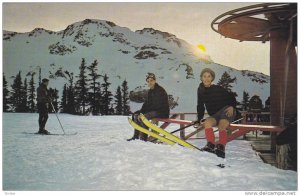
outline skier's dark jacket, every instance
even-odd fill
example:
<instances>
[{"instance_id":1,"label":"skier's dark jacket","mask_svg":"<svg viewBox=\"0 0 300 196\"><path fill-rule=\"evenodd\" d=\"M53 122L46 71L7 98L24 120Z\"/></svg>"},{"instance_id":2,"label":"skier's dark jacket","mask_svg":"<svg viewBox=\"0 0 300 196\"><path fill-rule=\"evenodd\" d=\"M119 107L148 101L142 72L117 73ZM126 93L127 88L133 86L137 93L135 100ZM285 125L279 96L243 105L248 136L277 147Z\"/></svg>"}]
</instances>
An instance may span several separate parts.
<instances>
[{"instance_id":1,"label":"skier's dark jacket","mask_svg":"<svg viewBox=\"0 0 300 196\"><path fill-rule=\"evenodd\" d=\"M42 83L41 83L39 87L37 89L37 102L40 103L49 103L50 101L49 97L48 96L48 91L47 86Z\"/></svg>"},{"instance_id":2,"label":"skier's dark jacket","mask_svg":"<svg viewBox=\"0 0 300 196\"><path fill-rule=\"evenodd\" d=\"M236 100L233 94L229 92L222 87L217 85L212 85L209 87L205 87L201 82L198 88L198 99L197 106L198 120L201 120L204 116L205 108L210 116L213 115L226 106L231 106L235 108L236 108Z\"/></svg>"},{"instance_id":3,"label":"skier's dark jacket","mask_svg":"<svg viewBox=\"0 0 300 196\"><path fill-rule=\"evenodd\" d=\"M170 110L169 109L168 96L164 88L159 85L156 83L153 89L150 89L148 92L147 98L142 107L140 111L141 113L145 113L149 112L154 111L158 112L158 118L169 118L169 114Z\"/></svg>"}]
</instances>

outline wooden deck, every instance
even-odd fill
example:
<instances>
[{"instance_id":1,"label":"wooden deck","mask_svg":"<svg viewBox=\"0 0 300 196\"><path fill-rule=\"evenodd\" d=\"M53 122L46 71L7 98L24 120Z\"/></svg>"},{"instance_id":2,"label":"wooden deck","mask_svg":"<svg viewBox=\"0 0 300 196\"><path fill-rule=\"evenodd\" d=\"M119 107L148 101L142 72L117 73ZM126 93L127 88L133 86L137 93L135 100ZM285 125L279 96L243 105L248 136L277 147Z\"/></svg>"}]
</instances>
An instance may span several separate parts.
<instances>
[{"instance_id":1,"label":"wooden deck","mask_svg":"<svg viewBox=\"0 0 300 196\"><path fill-rule=\"evenodd\" d=\"M276 161L276 157L275 153L272 153L271 150L271 140L270 135L261 135L259 132L256 137L256 133L249 132L251 133L246 134L245 139L250 142L252 147L257 153L263 161L264 162L271 165L276 167L277 165Z\"/></svg>"}]
</instances>

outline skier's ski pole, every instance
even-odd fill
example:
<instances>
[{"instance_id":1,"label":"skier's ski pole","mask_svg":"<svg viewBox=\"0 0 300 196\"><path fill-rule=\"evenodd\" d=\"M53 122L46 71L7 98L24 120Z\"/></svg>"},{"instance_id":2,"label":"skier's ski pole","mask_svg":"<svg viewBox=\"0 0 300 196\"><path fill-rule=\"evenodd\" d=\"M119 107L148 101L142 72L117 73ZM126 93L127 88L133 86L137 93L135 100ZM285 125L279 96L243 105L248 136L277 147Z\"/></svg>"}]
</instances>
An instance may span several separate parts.
<instances>
[{"instance_id":1,"label":"skier's ski pole","mask_svg":"<svg viewBox=\"0 0 300 196\"><path fill-rule=\"evenodd\" d=\"M50 102L53 109L57 118L60 125L62 129L64 134L65 134L65 132L61 123L59 119L55 109L52 103L53 102Z\"/></svg>"},{"instance_id":2,"label":"skier's ski pole","mask_svg":"<svg viewBox=\"0 0 300 196\"><path fill-rule=\"evenodd\" d=\"M242 120L243 120L243 118L239 118L241 119L238 119L230 123L231 124L233 124ZM218 129L213 132L215 132L220 131Z\"/></svg>"},{"instance_id":3,"label":"skier's ski pole","mask_svg":"<svg viewBox=\"0 0 300 196\"><path fill-rule=\"evenodd\" d=\"M171 133L172 134L182 130L191 126L195 125L197 123L192 123L188 125L180 128L169 133Z\"/></svg>"},{"instance_id":4,"label":"skier's ski pole","mask_svg":"<svg viewBox=\"0 0 300 196\"><path fill-rule=\"evenodd\" d=\"M195 124L197 123L192 123L188 125L180 128L174 131L170 132L170 134L172 134L179 131L194 125ZM157 140L157 138L156 138L153 139L148 141L153 142Z\"/></svg>"},{"instance_id":5,"label":"skier's ski pole","mask_svg":"<svg viewBox=\"0 0 300 196\"><path fill-rule=\"evenodd\" d=\"M174 133L182 130L196 124L196 122L194 123L192 123L186 126L182 127L179 129L172 131L171 134L173 134ZM244 118L240 118L240 119L234 121L230 124L233 124L242 120ZM201 122L204 122L205 120L206 119L202 119ZM215 132L218 130L214 131Z\"/></svg>"},{"instance_id":6,"label":"skier's ski pole","mask_svg":"<svg viewBox=\"0 0 300 196\"><path fill-rule=\"evenodd\" d=\"M233 124L240 121L244 119L243 117L241 118L236 120L230 123Z\"/></svg>"}]
</instances>

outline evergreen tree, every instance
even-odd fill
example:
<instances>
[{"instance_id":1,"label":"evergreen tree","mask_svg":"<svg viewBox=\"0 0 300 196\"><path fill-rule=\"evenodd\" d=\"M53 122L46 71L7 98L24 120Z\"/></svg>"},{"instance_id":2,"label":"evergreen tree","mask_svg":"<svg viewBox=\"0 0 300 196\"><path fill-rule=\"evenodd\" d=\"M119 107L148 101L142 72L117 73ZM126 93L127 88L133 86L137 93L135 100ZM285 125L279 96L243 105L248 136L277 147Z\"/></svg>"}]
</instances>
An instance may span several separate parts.
<instances>
[{"instance_id":1,"label":"evergreen tree","mask_svg":"<svg viewBox=\"0 0 300 196\"><path fill-rule=\"evenodd\" d=\"M68 85L64 84L62 95L61 103L60 108L62 113L67 113L67 86Z\"/></svg>"},{"instance_id":2,"label":"evergreen tree","mask_svg":"<svg viewBox=\"0 0 300 196\"><path fill-rule=\"evenodd\" d=\"M28 102L28 98L27 93L28 89L27 78L25 78L24 81L24 85L21 91L21 103L20 112L29 112Z\"/></svg>"},{"instance_id":3,"label":"evergreen tree","mask_svg":"<svg viewBox=\"0 0 300 196\"><path fill-rule=\"evenodd\" d=\"M270 111L270 95L265 102L265 111Z\"/></svg>"},{"instance_id":4,"label":"evergreen tree","mask_svg":"<svg viewBox=\"0 0 300 196\"><path fill-rule=\"evenodd\" d=\"M74 91L74 87L72 85L68 87L67 92L67 113L72 114L76 114L75 103Z\"/></svg>"},{"instance_id":5,"label":"evergreen tree","mask_svg":"<svg viewBox=\"0 0 300 196\"><path fill-rule=\"evenodd\" d=\"M79 78L75 85L76 99L77 113L85 115L86 113L86 107L88 103L88 90L87 83L86 68L87 68L84 57L82 60L80 67L79 66L80 71L79 76L76 76Z\"/></svg>"},{"instance_id":6,"label":"evergreen tree","mask_svg":"<svg viewBox=\"0 0 300 196\"><path fill-rule=\"evenodd\" d=\"M29 82L29 88L28 90L29 94L28 98L29 108L29 112L34 113L36 111L35 98L36 98L35 93L36 90L34 84L35 84L34 81L34 77L35 73L34 72L31 74L31 78Z\"/></svg>"},{"instance_id":7,"label":"evergreen tree","mask_svg":"<svg viewBox=\"0 0 300 196\"><path fill-rule=\"evenodd\" d=\"M101 83L96 81L100 78L100 75L96 72L98 71L97 67L98 63L96 59L91 65L86 68L91 72L88 74L90 77L89 82L90 80L89 92L90 90L89 97L89 101L91 108L92 114L94 115L98 115L100 111L99 110L97 106L98 102L102 101L101 100L101 88L99 88L100 84ZM100 98L99 96L100 94Z\"/></svg>"},{"instance_id":8,"label":"evergreen tree","mask_svg":"<svg viewBox=\"0 0 300 196\"><path fill-rule=\"evenodd\" d=\"M118 115L122 115L123 113L122 101L123 101L122 97L121 88L122 87L118 86L115 97L115 114Z\"/></svg>"},{"instance_id":9,"label":"evergreen tree","mask_svg":"<svg viewBox=\"0 0 300 196\"><path fill-rule=\"evenodd\" d=\"M11 87L12 87L11 96L10 100L12 107L12 111L15 112L21 112L22 110L21 105L22 107L22 97L23 85L21 75L21 71L19 71L19 72L15 77L15 78Z\"/></svg>"},{"instance_id":10,"label":"evergreen tree","mask_svg":"<svg viewBox=\"0 0 300 196\"><path fill-rule=\"evenodd\" d=\"M49 96L50 96L52 100L52 106L51 103L50 104L50 109L49 111L53 112L57 111L55 112L58 112L58 98L59 98L58 94L58 90L55 88L56 89L49 88ZM55 111L53 109L52 107L53 104Z\"/></svg>"},{"instance_id":11,"label":"evergreen tree","mask_svg":"<svg viewBox=\"0 0 300 196\"><path fill-rule=\"evenodd\" d=\"M114 106L115 105L111 104L108 111L108 115L112 115L115 114Z\"/></svg>"},{"instance_id":12,"label":"evergreen tree","mask_svg":"<svg viewBox=\"0 0 300 196\"><path fill-rule=\"evenodd\" d=\"M104 83L102 84L103 92L103 109L101 110L101 114L105 115L109 115L112 114L111 111L111 102L113 98L112 97L113 95L112 94L109 90L109 86L112 84L108 82L109 77L108 77L106 73L104 76Z\"/></svg>"},{"instance_id":13,"label":"evergreen tree","mask_svg":"<svg viewBox=\"0 0 300 196\"><path fill-rule=\"evenodd\" d=\"M129 99L128 84L126 80L124 80L122 84L122 114L125 115L129 115L130 112Z\"/></svg>"},{"instance_id":14,"label":"evergreen tree","mask_svg":"<svg viewBox=\"0 0 300 196\"><path fill-rule=\"evenodd\" d=\"M232 83L236 82L236 77L232 78L231 77L226 71L225 71L220 79L217 84L218 85L222 86L224 88L229 92L235 97L237 97L237 93L232 91Z\"/></svg>"},{"instance_id":15,"label":"evergreen tree","mask_svg":"<svg viewBox=\"0 0 300 196\"><path fill-rule=\"evenodd\" d=\"M101 88L101 84L99 84L101 83L97 84L96 88L95 101L95 114L99 115L100 113L101 115L101 111L103 108L103 98Z\"/></svg>"},{"instance_id":16,"label":"evergreen tree","mask_svg":"<svg viewBox=\"0 0 300 196\"><path fill-rule=\"evenodd\" d=\"M66 95L66 103L67 103L66 105L65 112L70 114L74 114L76 113L75 110L75 100L74 96L75 92L74 93L74 88L73 84L74 80L73 72L69 73L71 72L65 71L65 73L68 77L69 87L67 88Z\"/></svg>"},{"instance_id":17,"label":"evergreen tree","mask_svg":"<svg viewBox=\"0 0 300 196\"><path fill-rule=\"evenodd\" d=\"M39 67L39 86L41 83L41 67Z\"/></svg>"},{"instance_id":18,"label":"evergreen tree","mask_svg":"<svg viewBox=\"0 0 300 196\"><path fill-rule=\"evenodd\" d=\"M264 108L263 107L262 101L258 95L255 95L251 97L249 101L249 107L250 111L260 111Z\"/></svg>"},{"instance_id":19,"label":"evergreen tree","mask_svg":"<svg viewBox=\"0 0 300 196\"><path fill-rule=\"evenodd\" d=\"M250 99L249 93L248 93L244 91L243 92L242 109L245 111L247 111L249 108L249 97Z\"/></svg>"},{"instance_id":20,"label":"evergreen tree","mask_svg":"<svg viewBox=\"0 0 300 196\"><path fill-rule=\"evenodd\" d=\"M168 95L168 101L170 109L174 109L177 105L178 107L178 101L179 97L177 97L176 101L173 96L174 95Z\"/></svg>"},{"instance_id":21,"label":"evergreen tree","mask_svg":"<svg viewBox=\"0 0 300 196\"><path fill-rule=\"evenodd\" d=\"M8 112L9 110L9 99L10 93L8 89L8 83L4 74L3 75L3 112Z\"/></svg>"},{"instance_id":22,"label":"evergreen tree","mask_svg":"<svg viewBox=\"0 0 300 196\"><path fill-rule=\"evenodd\" d=\"M225 71L220 79L217 84L218 85L219 85L226 89L227 91L232 92L232 83L236 82L236 77L232 78L231 77L226 71Z\"/></svg>"}]
</instances>

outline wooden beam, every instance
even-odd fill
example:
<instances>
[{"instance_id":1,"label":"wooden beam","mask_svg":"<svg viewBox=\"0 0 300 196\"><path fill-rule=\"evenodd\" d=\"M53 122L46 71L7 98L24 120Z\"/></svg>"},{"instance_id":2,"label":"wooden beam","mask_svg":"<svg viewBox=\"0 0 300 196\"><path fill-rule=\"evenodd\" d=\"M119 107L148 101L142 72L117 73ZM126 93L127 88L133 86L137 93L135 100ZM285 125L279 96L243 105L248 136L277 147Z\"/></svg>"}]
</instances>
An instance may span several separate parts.
<instances>
[{"instance_id":1,"label":"wooden beam","mask_svg":"<svg viewBox=\"0 0 300 196\"><path fill-rule=\"evenodd\" d=\"M169 127L167 126L171 123L169 122L164 122L160 127L160 128L165 129L167 127ZM170 119L174 119L178 117L179 114L172 114L172 117L171 115ZM159 121L161 120L155 119L153 119Z\"/></svg>"},{"instance_id":2,"label":"wooden beam","mask_svg":"<svg viewBox=\"0 0 300 196\"><path fill-rule=\"evenodd\" d=\"M240 129L246 129L252 131L258 130L265 131L276 132L280 132L284 130L284 127L267 125L258 125L250 124L252 125L246 124L230 124L229 127L229 129L235 129L233 130ZM192 121L188 120L170 119L165 119L157 118L156 120L163 122L173 123L176 124L187 125L192 123Z\"/></svg>"},{"instance_id":3,"label":"wooden beam","mask_svg":"<svg viewBox=\"0 0 300 196\"><path fill-rule=\"evenodd\" d=\"M258 130L263 131L276 132L280 132L284 130L286 128L277 126L260 125L256 125L240 124L230 124L229 127L229 129L232 129L237 130L237 129L241 130L256 131Z\"/></svg>"},{"instance_id":4,"label":"wooden beam","mask_svg":"<svg viewBox=\"0 0 300 196\"><path fill-rule=\"evenodd\" d=\"M185 137L184 139L186 140L193 136L194 135L198 133L199 133L199 132L204 130L204 127L202 126L198 128L197 127L196 131L195 131L191 133L186 136Z\"/></svg>"},{"instance_id":5,"label":"wooden beam","mask_svg":"<svg viewBox=\"0 0 300 196\"><path fill-rule=\"evenodd\" d=\"M183 125L187 125L192 123L193 122L189 120L185 120L173 119L167 119L157 118L155 119L162 122L173 123Z\"/></svg>"}]
</instances>

